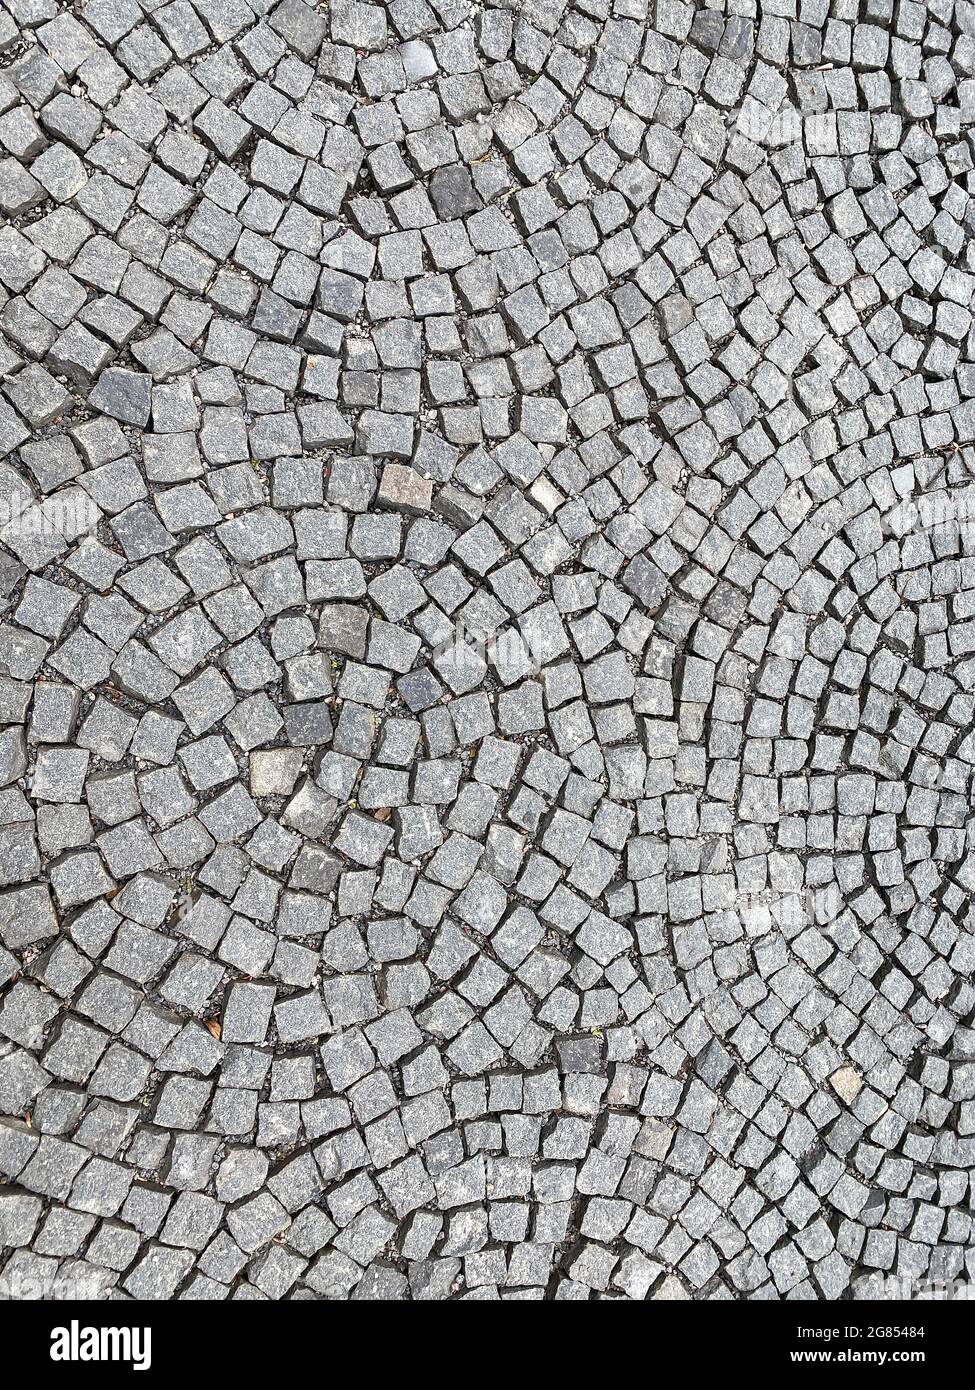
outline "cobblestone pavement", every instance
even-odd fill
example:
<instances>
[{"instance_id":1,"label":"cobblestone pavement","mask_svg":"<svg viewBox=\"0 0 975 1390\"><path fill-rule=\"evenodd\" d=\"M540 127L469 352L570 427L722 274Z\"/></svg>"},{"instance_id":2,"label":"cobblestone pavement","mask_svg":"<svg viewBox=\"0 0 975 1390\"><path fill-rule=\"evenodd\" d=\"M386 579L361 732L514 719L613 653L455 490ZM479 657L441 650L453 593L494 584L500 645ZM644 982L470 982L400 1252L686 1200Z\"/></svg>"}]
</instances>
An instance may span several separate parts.
<instances>
[{"instance_id":1,"label":"cobblestone pavement","mask_svg":"<svg viewBox=\"0 0 975 1390\"><path fill-rule=\"evenodd\" d=\"M975 8L962 0L531 0L329 0L0 0L0 1144L0 1290L7 1297L435 1299L840 1299L917 1281L964 1280L973 1267L975 758L975 406L972 220Z\"/></svg>"}]
</instances>

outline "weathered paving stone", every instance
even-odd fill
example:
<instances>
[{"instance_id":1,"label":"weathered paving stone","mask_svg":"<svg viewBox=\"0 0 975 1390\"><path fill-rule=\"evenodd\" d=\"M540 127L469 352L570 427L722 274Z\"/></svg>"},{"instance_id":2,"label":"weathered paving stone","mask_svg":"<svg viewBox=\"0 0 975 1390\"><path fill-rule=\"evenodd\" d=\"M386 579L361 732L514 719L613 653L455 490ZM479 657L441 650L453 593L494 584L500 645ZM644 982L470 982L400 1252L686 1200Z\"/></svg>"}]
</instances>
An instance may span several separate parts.
<instances>
[{"instance_id":1,"label":"weathered paving stone","mask_svg":"<svg viewBox=\"0 0 975 1390\"><path fill-rule=\"evenodd\" d=\"M964 4L722 6L712 3L488 5L349 0L147 6L0 2L0 1293L47 1286L136 1299L835 1300L888 1296L972 1274L975 732L972 19Z\"/></svg>"}]
</instances>

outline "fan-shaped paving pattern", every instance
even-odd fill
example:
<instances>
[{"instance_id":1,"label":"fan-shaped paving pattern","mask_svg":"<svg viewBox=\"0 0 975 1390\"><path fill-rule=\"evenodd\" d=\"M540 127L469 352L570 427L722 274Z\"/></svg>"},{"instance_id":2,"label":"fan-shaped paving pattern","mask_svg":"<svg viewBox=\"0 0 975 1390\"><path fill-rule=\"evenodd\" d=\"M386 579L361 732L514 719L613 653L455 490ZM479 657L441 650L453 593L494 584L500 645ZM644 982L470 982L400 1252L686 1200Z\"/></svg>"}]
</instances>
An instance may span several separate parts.
<instances>
[{"instance_id":1,"label":"fan-shaped paving pattern","mask_svg":"<svg viewBox=\"0 0 975 1390\"><path fill-rule=\"evenodd\" d=\"M959 0L701 5L675 0L544 0L535 4L265 0L0 0L0 589L0 941L0 1275L6 1295L180 1298L838 1298L878 1292L886 1275L913 1282L968 1277L974 1118L971 886L975 577L966 493L973 469L971 185L975 10Z\"/></svg>"}]
</instances>

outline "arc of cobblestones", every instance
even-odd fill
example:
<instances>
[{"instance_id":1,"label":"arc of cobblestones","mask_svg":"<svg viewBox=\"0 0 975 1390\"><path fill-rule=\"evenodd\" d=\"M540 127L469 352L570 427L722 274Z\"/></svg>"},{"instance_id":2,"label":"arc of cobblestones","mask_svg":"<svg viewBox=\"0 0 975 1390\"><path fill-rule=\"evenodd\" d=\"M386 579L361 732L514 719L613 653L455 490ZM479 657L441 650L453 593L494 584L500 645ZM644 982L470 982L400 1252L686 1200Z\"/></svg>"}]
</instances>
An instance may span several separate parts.
<instances>
[{"instance_id":1,"label":"arc of cobblestones","mask_svg":"<svg viewBox=\"0 0 975 1390\"><path fill-rule=\"evenodd\" d=\"M281 0L0 0L0 1286L5 1296L182 1299L831 1299L886 1296L968 1276L973 1264L975 626L972 186L975 10L966 0L537 0Z\"/></svg>"}]
</instances>

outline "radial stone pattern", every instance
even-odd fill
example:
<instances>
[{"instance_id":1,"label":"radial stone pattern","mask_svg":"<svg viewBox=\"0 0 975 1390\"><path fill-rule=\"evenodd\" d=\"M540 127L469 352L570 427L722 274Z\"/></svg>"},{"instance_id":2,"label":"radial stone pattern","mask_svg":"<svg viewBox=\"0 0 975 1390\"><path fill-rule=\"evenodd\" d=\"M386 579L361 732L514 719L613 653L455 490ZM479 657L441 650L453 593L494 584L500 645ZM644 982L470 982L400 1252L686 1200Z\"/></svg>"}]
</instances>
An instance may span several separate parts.
<instances>
[{"instance_id":1,"label":"radial stone pattern","mask_svg":"<svg viewBox=\"0 0 975 1390\"><path fill-rule=\"evenodd\" d=\"M541 0L519 3L214 0L0 0L0 1293L7 1297L331 1299L836 1299L965 1278L975 1264L970 1183L975 1160L974 834L975 609L972 217L975 9L961 0Z\"/></svg>"}]
</instances>

